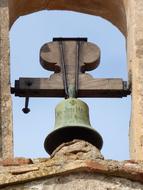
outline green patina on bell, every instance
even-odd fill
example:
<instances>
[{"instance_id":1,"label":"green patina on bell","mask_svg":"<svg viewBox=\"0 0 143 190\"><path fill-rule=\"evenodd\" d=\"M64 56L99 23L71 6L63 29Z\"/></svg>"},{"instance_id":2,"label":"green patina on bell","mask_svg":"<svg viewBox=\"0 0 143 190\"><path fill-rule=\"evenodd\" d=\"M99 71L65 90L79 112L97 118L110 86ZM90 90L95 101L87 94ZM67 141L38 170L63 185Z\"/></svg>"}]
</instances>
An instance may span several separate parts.
<instances>
[{"instance_id":1,"label":"green patina on bell","mask_svg":"<svg viewBox=\"0 0 143 190\"><path fill-rule=\"evenodd\" d=\"M86 103L78 99L74 98L69 98L61 102L56 106L55 115L55 130L48 135L45 140L44 146L46 151L50 154L60 145L65 142L71 141L75 139L79 139L84 140L92 144L98 148L98 149L102 149L103 142L102 138L97 131L92 128L90 124L89 117L89 111L88 107Z\"/></svg>"}]
</instances>

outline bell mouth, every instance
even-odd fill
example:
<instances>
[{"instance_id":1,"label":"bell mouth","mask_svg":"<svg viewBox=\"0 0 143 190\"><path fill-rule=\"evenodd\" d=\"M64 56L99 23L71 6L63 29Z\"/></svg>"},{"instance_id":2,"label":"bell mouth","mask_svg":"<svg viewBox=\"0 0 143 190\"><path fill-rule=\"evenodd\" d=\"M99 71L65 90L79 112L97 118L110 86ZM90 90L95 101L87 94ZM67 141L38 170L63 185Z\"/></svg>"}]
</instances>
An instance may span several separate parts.
<instances>
[{"instance_id":1,"label":"bell mouth","mask_svg":"<svg viewBox=\"0 0 143 190\"><path fill-rule=\"evenodd\" d=\"M103 145L103 141L101 136L96 130L81 126L66 126L55 130L49 134L46 138L44 143L44 147L47 153L51 155L55 149L63 143L65 143L73 140L76 139L84 140L90 143L100 150L102 150L101 149Z\"/></svg>"}]
</instances>

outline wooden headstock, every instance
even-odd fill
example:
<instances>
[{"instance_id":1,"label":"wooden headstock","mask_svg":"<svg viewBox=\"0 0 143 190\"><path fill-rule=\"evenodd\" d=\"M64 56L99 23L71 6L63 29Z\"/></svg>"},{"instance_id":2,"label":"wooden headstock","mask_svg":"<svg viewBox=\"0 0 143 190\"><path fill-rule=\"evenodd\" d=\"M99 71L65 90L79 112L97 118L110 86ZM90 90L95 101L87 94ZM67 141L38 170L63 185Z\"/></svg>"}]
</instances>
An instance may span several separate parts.
<instances>
[{"instance_id":1,"label":"wooden headstock","mask_svg":"<svg viewBox=\"0 0 143 190\"><path fill-rule=\"evenodd\" d=\"M40 51L40 62L43 68L49 71L55 72L48 78L21 78L15 81L15 88L12 88L12 93L15 93L16 96L27 97L65 97L65 87L63 81L63 74L66 69L67 81L69 86L75 83L75 75L78 74L78 97L122 97L126 96L131 93L127 86L127 82L126 82L119 78L103 78L95 79L85 71L90 71L97 68L100 62L100 50L98 46L92 43L88 42L86 38L57 38L52 41L43 45ZM62 67L64 62L65 69ZM77 71L77 63L79 67Z\"/></svg>"}]
</instances>

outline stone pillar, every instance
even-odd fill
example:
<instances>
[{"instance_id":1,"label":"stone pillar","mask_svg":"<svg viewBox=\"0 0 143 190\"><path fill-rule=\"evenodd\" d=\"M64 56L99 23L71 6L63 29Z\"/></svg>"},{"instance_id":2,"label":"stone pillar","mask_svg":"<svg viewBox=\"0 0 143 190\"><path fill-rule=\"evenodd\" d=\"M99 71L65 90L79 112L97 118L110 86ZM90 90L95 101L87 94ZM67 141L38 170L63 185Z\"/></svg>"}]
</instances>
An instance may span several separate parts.
<instances>
[{"instance_id":1,"label":"stone pillar","mask_svg":"<svg viewBox=\"0 0 143 190\"><path fill-rule=\"evenodd\" d=\"M131 159L139 160L143 160L143 23L142 25L143 19L143 0L129 0L128 2L127 19L128 27L127 25L128 31L128 60L130 65L131 63L131 69L132 95L132 109L130 127L130 151Z\"/></svg>"},{"instance_id":2,"label":"stone pillar","mask_svg":"<svg viewBox=\"0 0 143 190\"><path fill-rule=\"evenodd\" d=\"M9 55L9 15L8 0L0 0L0 158L9 158L13 156L13 144L12 125L12 112L11 105L10 84L10 74Z\"/></svg>"}]
</instances>

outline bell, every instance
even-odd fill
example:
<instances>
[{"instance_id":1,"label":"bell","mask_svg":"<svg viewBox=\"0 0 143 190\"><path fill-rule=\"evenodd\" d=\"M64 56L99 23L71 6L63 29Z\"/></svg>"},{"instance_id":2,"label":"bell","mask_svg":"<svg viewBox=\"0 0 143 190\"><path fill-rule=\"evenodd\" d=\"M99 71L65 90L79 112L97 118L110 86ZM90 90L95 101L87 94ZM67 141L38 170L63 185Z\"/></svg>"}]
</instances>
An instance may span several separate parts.
<instances>
[{"instance_id":1,"label":"bell","mask_svg":"<svg viewBox=\"0 0 143 190\"><path fill-rule=\"evenodd\" d=\"M56 106L55 115L55 130L48 135L45 140L44 145L46 152L50 154L60 145L63 143L71 141L75 139L79 139L84 140L92 144L99 149L101 149L103 144L103 142L102 138L98 132L91 127L89 119L89 110L87 104L80 100L75 98L69 98L65 100L64 100Z\"/></svg>"}]
</instances>

